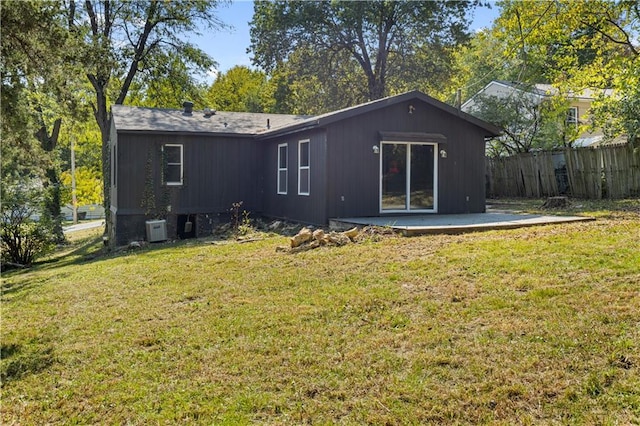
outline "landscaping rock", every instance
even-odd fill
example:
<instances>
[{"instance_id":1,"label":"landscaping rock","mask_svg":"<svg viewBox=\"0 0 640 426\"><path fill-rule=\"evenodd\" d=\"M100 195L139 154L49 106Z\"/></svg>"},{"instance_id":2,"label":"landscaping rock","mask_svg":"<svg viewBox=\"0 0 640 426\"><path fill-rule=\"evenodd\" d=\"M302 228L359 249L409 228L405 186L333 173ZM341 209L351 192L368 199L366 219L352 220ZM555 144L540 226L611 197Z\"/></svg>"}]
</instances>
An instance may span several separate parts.
<instances>
[{"instance_id":1,"label":"landscaping rock","mask_svg":"<svg viewBox=\"0 0 640 426\"><path fill-rule=\"evenodd\" d=\"M343 232L343 234L353 241L358 235L359 233L359 231L357 227L355 227L351 229Z\"/></svg>"},{"instance_id":2,"label":"landscaping rock","mask_svg":"<svg viewBox=\"0 0 640 426\"><path fill-rule=\"evenodd\" d=\"M295 248L309 241L313 238L313 234L311 230L305 227L300 230L296 235L291 238L291 248Z\"/></svg>"},{"instance_id":3,"label":"landscaping rock","mask_svg":"<svg viewBox=\"0 0 640 426\"><path fill-rule=\"evenodd\" d=\"M314 231L312 235L314 239L320 242L322 243L320 244L326 243L324 230L320 229L318 229Z\"/></svg>"},{"instance_id":4,"label":"landscaping rock","mask_svg":"<svg viewBox=\"0 0 640 426\"><path fill-rule=\"evenodd\" d=\"M334 247L343 246L352 243L357 243L365 241L374 237L377 241L384 235L397 235L390 229L383 229L376 227L367 227L360 229L356 227L350 229L343 232L332 231L330 232L319 228L312 231L309 226L303 228L294 236L290 240L290 248L282 246L276 248L277 252L285 251L289 253L297 253L321 247Z\"/></svg>"},{"instance_id":5,"label":"landscaping rock","mask_svg":"<svg viewBox=\"0 0 640 426\"><path fill-rule=\"evenodd\" d=\"M341 246L348 244L352 241L345 233L341 233L331 232L328 236L328 240L332 245Z\"/></svg>"}]
</instances>

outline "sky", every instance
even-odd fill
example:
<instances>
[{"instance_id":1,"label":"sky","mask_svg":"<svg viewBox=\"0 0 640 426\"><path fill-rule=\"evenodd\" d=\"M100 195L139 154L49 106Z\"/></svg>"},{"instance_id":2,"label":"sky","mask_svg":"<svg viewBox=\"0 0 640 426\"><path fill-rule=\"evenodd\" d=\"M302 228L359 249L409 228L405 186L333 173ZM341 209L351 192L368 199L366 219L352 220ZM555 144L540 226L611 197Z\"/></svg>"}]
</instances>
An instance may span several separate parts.
<instances>
[{"instance_id":1,"label":"sky","mask_svg":"<svg viewBox=\"0 0 640 426\"><path fill-rule=\"evenodd\" d=\"M247 50L250 44L249 24L253 15L253 1L246 0L234 1L229 5L218 8L217 17L223 22L233 27L227 30L222 30L205 33L200 36L193 37L189 39L211 56L218 64L217 69L210 72L207 80L208 84L213 81L218 72L225 72L237 65L251 66L251 57ZM474 10L474 19L471 27L473 31L486 27L490 27L493 21L499 14L498 6L493 5L491 9L484 7Z\"/></svg>"}]
</instances>

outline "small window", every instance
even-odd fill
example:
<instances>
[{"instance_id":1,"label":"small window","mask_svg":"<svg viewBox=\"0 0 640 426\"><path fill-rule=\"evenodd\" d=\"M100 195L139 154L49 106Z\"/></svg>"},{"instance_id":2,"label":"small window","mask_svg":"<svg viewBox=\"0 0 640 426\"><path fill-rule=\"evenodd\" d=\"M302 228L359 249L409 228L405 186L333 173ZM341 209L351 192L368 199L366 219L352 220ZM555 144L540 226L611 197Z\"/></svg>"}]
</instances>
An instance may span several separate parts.
<instances>
[{"instance_id":1,"label":"small window","mask_svg":"<svg viewBox=\"0 0 640 426\"><path fill-rule=\"evenodd\" d=\"M299 162L298 187L298 195L310 195L310 157L309 140L304 140L299 142L298 157Z\"/></svg>"},{"instance_id":2,"label":"small window","mask_svg":"<svg viewBox=\"0 0 640 426\"><path fill-rule=\"evenodd\" d=\"M112 186L115 187L117 186L117 145L114 144L112 150L112 160L111 164L112 178Z\"/></svg>"},{"instance_id":3,"label":"small window","mask_svg":"<svg viewBox=\"0 0 640 426\"><path fill-rule=\"evenodd\" d=\"M569 126L573 126L577 127L578 125L578 108L576 107L570 107L567 112L567 116L566 123Z\"/></svg>"},{"instance_id":4,"label":"small window","mask_svg":"<svg viewBox=\"0 0 640 426\"><path fill-rule=\"evenodd\" d=\"M172 145L168 144L163 146L164 173L163 174L165 185L183 185L183 145Z\"/></svg>"},{"instance_id":5,"label":"small window","mask_svg":"<svg viewBox=\"0 0 640 426\"><path fill-rule=\"evenodd\" d=\"M288 144L278 144L278 157L277 180L277 193L280 194L287 195L288 165Z\"/></svg>"}]
</instances>

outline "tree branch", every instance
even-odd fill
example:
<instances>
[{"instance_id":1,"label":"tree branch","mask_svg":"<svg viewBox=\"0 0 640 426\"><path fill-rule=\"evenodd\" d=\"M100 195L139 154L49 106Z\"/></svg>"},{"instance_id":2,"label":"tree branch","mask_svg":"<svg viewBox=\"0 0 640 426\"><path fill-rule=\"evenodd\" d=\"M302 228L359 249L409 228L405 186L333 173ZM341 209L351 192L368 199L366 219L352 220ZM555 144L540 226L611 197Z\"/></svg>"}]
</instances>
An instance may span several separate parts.
<instances>
[{"instance_id":1,"label":"tree branch","mask_svg":"<svg viewBox=\"0 0 640 426\"><path fill-rule=\"evenodd\" d=\"M143 31L135 46L134 54L130 66L115 103L118 104L123 104L134 77L138 69L138 64L149 52L153 48L158 44L154 43L148 48L148 51L146 46L149 36L157 24L155 19L156 5L154 2L153 5L149 10Z\"/></svg>"},{"instance_id":2,"label":"tree branch","mask_svg":"<svg viewBox=\"0 0 640 426\"><path fill-rule=\"evenodd\" d=\"M95 36L97 36L99 32L98 29L98 24L96 15L93 4L92 4L91 0L85 0L85 7L89 16L91 25L92 33Z\"/></svg>"},{"instance_id":3,"label":"tree branch","mask_svg":"<svg viewBox=\"0 0 640 426\"><path fill-rule=\"evenodd\" d=\"M629 35L619 24L612 19L605 19L605 21L617 28L624 36L626 40L619 40L615 38L611 35L590 23L583 20L580 21L582 24L592 29L600 34L615 44L624 45L628 47L634 55L639 56L640 52L634 47Z\"/></svg>"}]
</instances>

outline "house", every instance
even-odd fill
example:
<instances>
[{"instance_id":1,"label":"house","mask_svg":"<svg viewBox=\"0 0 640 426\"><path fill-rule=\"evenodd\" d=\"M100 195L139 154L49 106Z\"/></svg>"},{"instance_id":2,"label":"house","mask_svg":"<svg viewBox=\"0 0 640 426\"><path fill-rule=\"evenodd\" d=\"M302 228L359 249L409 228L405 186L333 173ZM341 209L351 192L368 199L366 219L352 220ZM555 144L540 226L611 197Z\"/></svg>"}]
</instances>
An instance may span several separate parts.
<instances>
[{"instance_id":1,"label":"house","mask_svg":"<svg viewBox=\"0 0 640 426\"><path fill-rule=\"evenodd\" d=\"M560 94L559 90L550 84L536 84L532 86L527 86L520 83L500 80L493 80L460 106L463 112L472 113L476 106L480 97L485 96L492 96L500 98L507 98L515 94L528 97L535 105ZM590 124L590 110L592 102L600 96L611 96L613 90L609 89L599 91L591 89L586 89L578 93L571 92L566 95L569 102L566 119L566 124L576 126ZM574 147L595 146L606 142L611 143L619 143L624 141L623 137L617 138L613 141L606 141L602 129L587 129L585 125L576 136L576 139L571 142Z\"/></svg>"},{"instance_id":2,"label":"house","mask_svg":"<svg viewBox=\"0 0 640 426\"><path fill-rule=\"evenodd\" d=\"M168 238L184 238L209 235L219 221L228 221L231 204L243 201L242 209L266 217L323 225L333 218L432 213L445 214L485 211L485 138L499 135L498 128L417 91L413 91L314 117L274 114L202 111L193 111L189 102L184 111L113 105L110 141L111 159L111 242L118 245L145 238L146 221L165 218Z\"/></svg>"}]
</instances>

